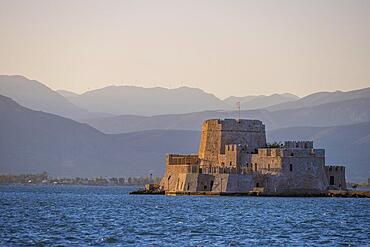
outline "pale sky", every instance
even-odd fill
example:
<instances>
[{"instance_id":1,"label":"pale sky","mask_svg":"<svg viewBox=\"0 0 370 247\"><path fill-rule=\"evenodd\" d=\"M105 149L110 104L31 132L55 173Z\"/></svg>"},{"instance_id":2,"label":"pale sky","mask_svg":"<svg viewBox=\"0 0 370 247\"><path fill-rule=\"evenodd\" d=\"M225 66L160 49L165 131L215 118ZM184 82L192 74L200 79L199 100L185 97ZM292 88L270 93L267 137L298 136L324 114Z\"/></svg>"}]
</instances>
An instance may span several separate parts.
<instances>
[{"instance_id":1,"label":"pale sky","mask_svg":"<svg viewBox=\"0 0 370 247\"><path fill-rule=\"evenodd\" d=\"M109 85L132 85L148 87L158 86L175 88L181 86L197 87L222 98L232 95L239 96L255 94L267 94L288 92L303 96L316 91L350 90L370 86L370 0L343 1L339 0L275 1L190 0L142 1L46 0L42 1L32 0L0 0L0 74L19 74L42 82L54 89L65 89L80 93Z\"/></svg>"}]
</instances>

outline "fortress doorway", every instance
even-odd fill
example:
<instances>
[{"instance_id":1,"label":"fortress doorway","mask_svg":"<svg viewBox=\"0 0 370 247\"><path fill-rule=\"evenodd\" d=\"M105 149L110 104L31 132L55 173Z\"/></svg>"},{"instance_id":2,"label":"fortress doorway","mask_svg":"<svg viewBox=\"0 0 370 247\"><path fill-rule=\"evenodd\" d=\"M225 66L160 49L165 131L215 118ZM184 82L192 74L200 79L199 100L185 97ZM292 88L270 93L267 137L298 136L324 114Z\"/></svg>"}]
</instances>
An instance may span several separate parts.
<instances>
[{"instance_id":1,"label":"fortress doorway","mask_svg":"<svg viewBox=\"0 0 370 247\"><path fill-rule=\"evenodd\" d=\"M330 185L334 185L334 176L330 176L330 180L329 183Z\"/></svg>"}]
</instances>

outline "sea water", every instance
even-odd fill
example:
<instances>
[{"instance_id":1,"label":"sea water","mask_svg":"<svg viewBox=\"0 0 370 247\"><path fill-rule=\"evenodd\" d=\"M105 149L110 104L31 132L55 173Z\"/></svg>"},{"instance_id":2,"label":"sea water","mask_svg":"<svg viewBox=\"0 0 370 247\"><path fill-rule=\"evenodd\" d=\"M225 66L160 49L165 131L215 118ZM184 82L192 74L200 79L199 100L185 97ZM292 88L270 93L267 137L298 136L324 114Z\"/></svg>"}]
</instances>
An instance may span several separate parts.
<instances>
[{"instance_id":1,"label":"sea water","mask_svg":"<svg viewBox=\"0 0 370 247\"><path fill-rule=\"evenodd\" d=\"M171 196L147 195L129 195L128 193L137 188L131 187L62 186L37 186L12 185L8 186L0 186L0 246L7 246L370 246L370 199L362 198L304 198L248 197Z\"/></svg>"}]
</instances>

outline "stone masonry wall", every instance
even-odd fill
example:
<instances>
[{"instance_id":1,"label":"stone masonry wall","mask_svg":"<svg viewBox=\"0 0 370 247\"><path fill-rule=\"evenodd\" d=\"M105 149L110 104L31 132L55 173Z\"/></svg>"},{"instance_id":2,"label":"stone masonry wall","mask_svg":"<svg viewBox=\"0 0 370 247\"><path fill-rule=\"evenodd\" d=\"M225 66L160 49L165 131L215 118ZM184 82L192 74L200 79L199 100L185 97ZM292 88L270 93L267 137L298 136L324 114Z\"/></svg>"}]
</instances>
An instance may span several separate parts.
<instances>
[{"instance_id":1,"label":"stone masonry wall","mask_svg":"<svg viewBox=\"0 0 370 247\"><path fill-rule=\"evenodd\" d=\"M330 189L346 189L345 169L345 167L343 166L336 166L330 165L332 166L325 166L325 170Z\"/></svg>"}]
</instances>

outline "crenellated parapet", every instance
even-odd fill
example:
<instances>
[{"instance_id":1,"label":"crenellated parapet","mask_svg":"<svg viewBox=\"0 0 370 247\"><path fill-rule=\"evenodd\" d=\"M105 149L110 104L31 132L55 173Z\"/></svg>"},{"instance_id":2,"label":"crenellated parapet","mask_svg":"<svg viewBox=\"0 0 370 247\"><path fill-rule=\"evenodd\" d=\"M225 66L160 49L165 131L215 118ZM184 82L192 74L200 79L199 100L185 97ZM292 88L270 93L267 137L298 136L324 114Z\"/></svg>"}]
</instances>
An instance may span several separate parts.
<instances>
[{"instance_id":1,"label":"crenellated parapet","mask_svg":"<svg viewBox=\"0 0 370 247\"><path fill-rule=\"evenodd\" d=\"M312 149L313 147L313 141L285 141L284 143L284 147L287 148L292 148L297 149L295 148L306 149Z\"/></svg>"},{"instance_id":2,"label":"crenellated parapet","mask_svg":"<svg viewBox=\"0 0 370 247\"><path fill-rule=\"evenodd\" d=\"M199 172L199 159L197 154L191 154L187 155L179 154L168 154L166 157L166 174L183 173L195 173Z\"/></svg>"}]
</instances>

